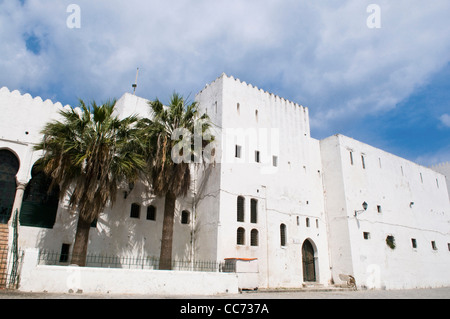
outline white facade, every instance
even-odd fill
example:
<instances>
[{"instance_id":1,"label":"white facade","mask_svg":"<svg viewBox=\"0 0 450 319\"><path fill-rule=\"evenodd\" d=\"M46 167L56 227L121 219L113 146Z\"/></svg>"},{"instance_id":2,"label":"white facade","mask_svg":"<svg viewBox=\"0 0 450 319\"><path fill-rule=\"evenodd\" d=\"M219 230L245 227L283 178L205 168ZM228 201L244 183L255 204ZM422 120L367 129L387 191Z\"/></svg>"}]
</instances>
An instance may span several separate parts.
<instances>
[{"instance_id":1,"label":"white facade","mask_svg":"<svg viewBox=\"0 0 450 319\"><path fill-rule=\"evenodd\" d=\"M324 175L324 190L328 220L331 266L334 279L341 274L354 274L358 285L374 288L385 288L389 289L444 286L450 283L450 249L448 245L450 238L450 214L445 177L434 171L342 135L336 135L321 141L322 156ZM396 247L392 250L386 243L387 236L394 236ZM361 206L365 201L369 205L365 212Z\"/></svg>"},{"instance_id":2,"label":"white facade","mask_svg":"<svg viewBox=\"0 0 450 319\"><path fill-rule=\"evenodd\" d=\"M198 93L196 99L201 109L209 115L214 125L213 133L216 138L215 162L206 168L199 164L192 165L192 189L187 198L177 200L173 253L175 259L222 261L229 258L257 259L258 287L301 287L310 280L325 285L341 283L338 276L342 274L355 276L358 286L372 288L399 288L450 286L450 205L445 175L341 135L333 136L321 141L311 138L308 109L223 74ZM125 256L159 256L165 200L148 193L145 183L137 183L133 190L122 189L114 207L106 209L90 233L89 252ZM42 138L39 132L49 120L56 119L62 106L3 88L0 92L0 107L4 115L0 121L0 148L12 151L21 163L17 181L24 185L30 181L31 168L40 155L31 148ZM36 248L60 251L62 244L73 244L77 216L69 216L64 200L60 205L52 229L20 226L19 245L23 248ZM150 116L146 100L126 93L117 103L117 111L122 117L134 114L144 117ZM133 203L140 204L140 218L130 218L130 208ZM147 209L152 204L156 209L155 220L147 220ZM181 213L184 209L190 213L189 224L181 224ZM386 236L395 237L396 249L388 248ZM362 202L368 203L367 211L355 213L362 210ZM414 238L416 248L411 247Z\"/></svg>"}]
</instances>

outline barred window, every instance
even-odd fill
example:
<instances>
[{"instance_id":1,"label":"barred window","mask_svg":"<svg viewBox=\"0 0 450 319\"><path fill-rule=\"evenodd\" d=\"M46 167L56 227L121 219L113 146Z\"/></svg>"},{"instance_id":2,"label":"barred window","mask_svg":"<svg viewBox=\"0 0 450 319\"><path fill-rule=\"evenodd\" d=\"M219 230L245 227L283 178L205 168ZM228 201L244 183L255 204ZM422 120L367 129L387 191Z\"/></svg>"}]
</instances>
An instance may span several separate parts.
<instances>
[{"instance_id":1,"label":"barred window","mask_svg":"<svg viewBox=\"0 0 450 319\"><path fill-rule=\"evenodd\" d=\"M245 214L244 210L245 204L245 198L241 196L240 195L237 199L237 221L240 222L244 222L245 218Z\"/></svg>"},{"instance_id":2,"label":"barred window","mask_svg":"<svg viewBox=\"0 0 450 319\"><path fill-rule=\"evenodd\" d=\"M245 245L245 229L241 227L239 229L238 227L237 234L237 245Z\"/></svg>"},{"instance_id":3,"label":"barred window","mask_svg":"<svg viewBox=\"0 0 450 319\"><path fill-rule=\"evenodd\" d=\"M251 199L251 223L257 224L257 207L258 201L255 199Z\"/></svg>"},{"instance_id":4,"label":"barred window","mask_svg":"<svg viewBox=\"0 0 450 319\"><path fill-rule=\"evenodd\" d=\"M259 238L259 233L257 229L253 229L251 232L251 246L259 246L259 241L257 240L259 240L258 236Z\"/></svg>"},{"instance_id":5,"label":"barred window","mask_svg":"<svg viewBox=\"0 0 450 319\"><path fill-rule=\"evenodd\" d=\"M286 246L286 226L285 224L281 224L280 227L280 240L281 246Z\"/></svg>"}]
</instances>

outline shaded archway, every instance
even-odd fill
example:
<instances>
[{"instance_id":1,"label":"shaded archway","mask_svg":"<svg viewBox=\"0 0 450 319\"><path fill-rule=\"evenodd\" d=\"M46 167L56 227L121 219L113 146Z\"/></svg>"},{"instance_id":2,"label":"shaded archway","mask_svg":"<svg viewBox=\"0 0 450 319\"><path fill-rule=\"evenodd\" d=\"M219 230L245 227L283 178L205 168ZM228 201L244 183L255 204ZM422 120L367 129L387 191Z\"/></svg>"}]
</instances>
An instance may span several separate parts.
<instances>
[{"instance_id":1,"label":"shaded archway","mask_svg":"<svg viewBox=\"0 0 450 319\"><path fill-rule=\"evenodd\" d=\"M20 166L20 163L16 155L10 151L3 148L0 152L0 224L7 224L9 220L11 215L15 197L16 191L16 176Z\"/></svg>"},{"instance_id":2,"label":"shaded archway","mask_svg":"<svg viewBox=\"0 0 450 319\"><path fill-rule=\"evenodd\" d=\"M316 253L313 245L309 239L308 239L303 243L302 250L302 254L303 274L303 278L304 282L315 282L317 281L316 270L316 264L315 255Z\"/></svg>"},{"instance_id":3,"label":"shaded archway","mask_svg":"<svg viewBox=\"0 0 450 319\"><path fill-rule=\"evenodd\" d=\"M53 228L56 218L59 201L59 186L54 186L51 190L50 187L52 179L41 170L37 162L33 167L31 173L32 177L25 190L24 196L20 213L20 225L25 226L44 228Z\"/></svg>"}]
</instances>

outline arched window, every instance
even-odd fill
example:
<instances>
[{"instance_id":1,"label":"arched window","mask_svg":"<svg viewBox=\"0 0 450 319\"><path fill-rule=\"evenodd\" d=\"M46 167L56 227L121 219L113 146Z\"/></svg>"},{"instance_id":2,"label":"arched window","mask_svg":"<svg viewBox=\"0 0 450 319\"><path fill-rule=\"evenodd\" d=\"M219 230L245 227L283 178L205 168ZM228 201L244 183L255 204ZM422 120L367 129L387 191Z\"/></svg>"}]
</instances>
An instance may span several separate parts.
<instances>
[{"instance_id":1,"label":"arched window","mask_svg":"<svg viewBox=\"0 0 450 319\"><path fill-rule=\"evenodd\" d=\"M237 233L237 245L245 245L245 229L241 227L242 228L238 228Z\"/></svg>"},{"instance_id":2,"label":"arched window","mask_svg":"<svg viewBox=\"0 0 450 319\"><path fill-rule=\"evenodd\" d=\"M139 219L140 217L140 205L135 203L134 202L131 206L130 217L133 218Z\"/></svg>"},{"instance_id":3,"label":"arched window","mask_svg":"<svg viewBox=\"0 0 450 319\"><path fill-rule=\"evenodd\" d=\"M32 167L32 178L25 189L23 201L20 214L20 224L24 226L44 228L53 228L56 218L59 201L59 188L57 185L50 188L52 181L51 177L47 176L40 168L38 163Z\"/></svg>"},{"instance_id":4,"label":"arched window","mask_svg":"<svg viewBox=\"0 0 450 319\"><path fill-rule=\"evenodd\" d=\"M189 224L190 222L190 212L185 210L183 212L182 210L181 220L181 224Z\"/></svg>"},{"instance_id":5,"label":"arched window","mask_svg":"<svg viewBox=\"0 0 450 319\"><path fill-rule=\"evenodd\" d=\"M257 229L253 229L251 232L251 246L258 246L259 244L259 233Z\"/></svg>"},{"instance_id":6,"label":"arched window","mask_svg":"<svg viewBox=\"0 0 450 319\"><path fill-rule=\"evenodd\" d=\"M286 230L286 226L285 224L281 224L280 227L280 243L282 247L286 246L286 236L287 238Z\"/></svg>"},{"instance_id":7,"label":"arched window","mask_svg":"<svg viewBox=\"0 0 450 319\"><path fill-rule=\"evenodd\" d=\"M147 220L150 220L155 221L156 219L156 207L152 205L148 207L147 208Z\"/></svg>"},{"instance_id":8,"label":"arched window","mask_svg":"<svg viewBox=\"0 0 450 319\"><path fill-rule=\"evenodd\" d=\"M11 214L13 206L15 196L16 188L16 181L15 177L18 171L20 166L19 161L15 155L11 152L7 150L0 150L0 223L5 225L9 221Z\"/></svg>"},{"instance_id":9,"label":"arched window","mask_svg":"<svg viewBox=\"0 0 450 319\"><path fill-rule=\"evenodd\" d=\"M244 210L245 204L245 198L241 196L240 195L237 199L237 221L240 222L244 222L245 218L245 214Z\"/></svg>"}]
</instances>

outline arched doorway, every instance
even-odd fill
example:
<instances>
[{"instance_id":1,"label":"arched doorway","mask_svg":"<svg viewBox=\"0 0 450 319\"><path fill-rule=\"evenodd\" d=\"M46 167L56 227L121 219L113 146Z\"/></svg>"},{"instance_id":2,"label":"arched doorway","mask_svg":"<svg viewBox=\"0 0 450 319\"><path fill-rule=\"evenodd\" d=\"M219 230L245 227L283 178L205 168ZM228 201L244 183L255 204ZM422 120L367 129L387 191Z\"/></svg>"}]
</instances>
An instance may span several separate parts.
<instances>
[{"instance_id":1,"label":"arched doorway","mask_svg":"<svg viewBox=\"0 0 450 319\"><path fill-rule=\"evenodd\" d=\"M317 280L316 276L316 272L315 251L313 245L310 240L307 239L303 244L302 249L303 274L303 278L304 282L316 282Z\"/></svg>"},{"instance_id":2,"label":"arched doorway","mask_svg":"<svg viewBox=\"0 0 450 319\"><path fill-rule=\"evenodd\" d=\"M39 162L33 166L31 174L32 178L29 182L25 190L19 219L22 226L45 228L52 229L55 222L59 201L59 188L57 185L50 189L52 181L51 177L48 176L39 168Z\"/></svg>"},{"instance_id":3,"label":"arched doorway","mask_svg":"<svg viewBox=\"0 0 450 319\"><path fill-rule=\"evenodd\" d=\"M11 152L4 149L0 151L0 224L7 224L10 218L14 202L16 191L16 175L19 169L20 163L16 156Z\"/></svg>"}]
</instances>

